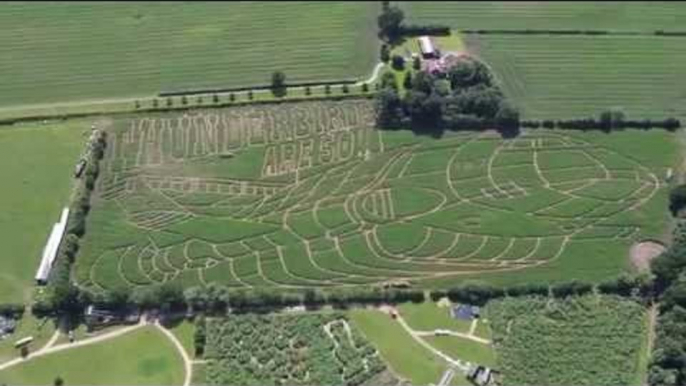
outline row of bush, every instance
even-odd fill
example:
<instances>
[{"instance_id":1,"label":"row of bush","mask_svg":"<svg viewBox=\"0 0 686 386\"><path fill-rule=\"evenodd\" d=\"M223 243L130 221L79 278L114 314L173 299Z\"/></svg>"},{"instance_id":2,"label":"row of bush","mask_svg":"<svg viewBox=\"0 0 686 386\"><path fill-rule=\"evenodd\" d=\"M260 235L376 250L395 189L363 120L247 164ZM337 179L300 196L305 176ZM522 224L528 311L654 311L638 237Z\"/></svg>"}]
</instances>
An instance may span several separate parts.
<instances>
[{"instance_id":1,"label":"row of bush","mask_svg":"<svg viewBox=\"0 0 686 386\"><path fill-rule=\"evenodd\" d=\"M627 36L638 35L676 36L686 36L686 31L672 31L656 30L651 32L631 31L596 30L581 30L577 29L565 30L555 29L557 30L537 29L463 29L459 32L467 34L480 34L484 35L489 34L501 34L524 35L623 35Z\"/></svg>"},{"instance_id":2,"label":"row of bush","mask_svg":"<svg viewBox=\"0 0 686 386\"><path fill-rule=\"evenodd\" d=\"M268 85L246 86L241 87L223 88L200 89L186 90L164 91L158 93L158 97L183 96L189 96L205 94L226 93L262 90L269 90L273 88L273 85ZM346 79L342 80L322 81L293 82L283 85L287 88L300 87L347 85L352 85L358 81L354 79Z\"/></svg>"},{"instance_id":3,"label":"row of bush","mask_svg":"<svg viewBox=\"0 0 686 386\"><path fill-rule=\"evenodd\" d=\"M637 120L629 119L625 119L622 112L606 111L601 113L598 118L588 118L561 120L527 120L521 121L521 126L525 128L537 129L541 128L550 129L591 130L601 130L607 132L626 129L641 129L646 130L656 128L661 128L670 131L674 131L681 127L681 123L678 119L671 117L659 120L647 119Z\"/></svg>"}]
</instances>

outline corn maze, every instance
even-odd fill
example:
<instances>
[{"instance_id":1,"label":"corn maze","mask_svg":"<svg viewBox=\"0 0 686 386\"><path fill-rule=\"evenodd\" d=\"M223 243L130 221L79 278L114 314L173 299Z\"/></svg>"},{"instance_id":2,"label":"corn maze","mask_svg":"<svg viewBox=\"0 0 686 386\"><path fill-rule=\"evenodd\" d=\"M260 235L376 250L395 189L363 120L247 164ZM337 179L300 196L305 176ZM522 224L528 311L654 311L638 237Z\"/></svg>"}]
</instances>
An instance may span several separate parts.
<instances>
[{"instance_id":1,"label":"corn maze","mask_svg":"<svg viewBox=\"0 0 686 386\"><path fill-rule=\"evenodd\" d=\"M503 140L495 133L448 133L441 140L427 141L408 132L375 131L373 107L367 100L245 107L136 117L115 121L108 130L108 146L98 182L85 243L77 260L77 281L96 290L177 281L186 286L215 282L231 287L320 287L383 283L393 280L413 280L527 269L554 261L571 242L582 240L633 240L643 225L622 216L641 207L654 196L662 184L654 172L629 154L621 154L578 133L543 131L526 132L516 139Z\"/></svg>"}]
</instances>

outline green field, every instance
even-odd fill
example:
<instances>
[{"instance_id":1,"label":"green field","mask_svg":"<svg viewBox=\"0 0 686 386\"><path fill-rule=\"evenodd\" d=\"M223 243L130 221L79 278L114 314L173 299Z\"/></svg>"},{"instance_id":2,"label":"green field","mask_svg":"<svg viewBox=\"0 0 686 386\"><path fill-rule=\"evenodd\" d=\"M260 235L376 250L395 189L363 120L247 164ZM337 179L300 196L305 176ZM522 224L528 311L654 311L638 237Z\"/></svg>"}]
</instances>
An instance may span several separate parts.
<instances>
[{"instance_id":1,"label":"green field","mask_svg":"<svg viewBox=\"0 0 686 386\"><path fill-rule=\"evenodd\" d=\"M452 318L450 314L450 307L440 307L435 303L430 301L426 301L418 304L412 303L406 303L398 306L399 312L412 329L423 331L432 331L438 329L446 329L464 333L468 333L472 322Z\"/></svg>"},{"instance_id":2,"label":"green field","mask_svg":"<svg viewBox=\"0 0 686 386\"><path fill-rule=\"evenodd\" d=\"M272 71L283 70L291 81L318 80L336 80L368 76L376 60L377 48L375 19L380 5L373 2L346 3L310 2L259 3L243 2L204 4L192 3L43 3L39 7L26 3L3 3L0 21L5 31L0 38L0 82L3 86L0 96L0 106L10 106L86 100L112 99L152 95L160 91L194 88L249 86L269 84Z\"/></svg>"},{"instance_id":3,"label":"green field","mask_svg":"<svg viewBox=\"0 0 686 386\"><path fill-rule=\"evenodd\" d=\"M76 262L76 280L95 290L177 281L186 287L215 281L231 287L323 287L379 283L400 277L433 286L451 285L464 278L563 280L572 277L601 280L628 268L627 250L633 241L646 237L660 238L667 226L665 170L679 161L676 135L661 130L620 132L609 135L596 133L533 131L507 141L495 134L449 133L440 139L416 136L409 132L379 132L371 128L372 106L365 100L236 108L125 118L112 122L105 158L88 222L88 231Z\"/></svg>"},{"instance_id":4,"label":"green field","mask_svg":"<svg viewBox=\"0 0 686 386\"><path fill-rule=\"evenodd\" d=\"M603 110L615 107L620 108L631 118L664 118L668 116L686 117L686 95L681 90L685 87L686 71L680 64L686 60L686 51L683 39L646 36L534 36L496 35L478 36L472 35L465 38L469 49L487 62L500 80L509 99L519 106L526 118L549 118L558 119L596 116Z\"/></svg>"},{"instance_id":5,"label":"green field","mask_svg":"<svg viewBox=\"0 0 686 386\"><path fill-rule=\"evenodd\" d=\"M447 364L440 358L436 356L414 340L401 326L387 314L376 310L369 310L357 309L349 313L353 322L362 332L377 348L394 373L405 379L409 380L413 385L421 385L436 384L440 379L443 372L447 368Z\"/></svg>"},{"instance_id":6,"label":"green field","mask_svg":"<svg viewBox=\"0 0 686 386\"><path fill-rule=\"evenodd\" d=\"M481 365L497 369L495 350L490 346L467 339L454 336L432 336L424 338L428 343L445 354L453 358L457 358Z\"/></svg>"},{"instance_id":7,"label":"green field","mask_svg":"<svg viewBox=\"0 0 686 386\"><path fill-rule=\"evenodd\" d=\"M579 29L652 32L656 30L675 31L684 31L683 25L681 21L686 14L686 9L682 4L671 2L640 1L632 2L625 1L597 2L578 2L562 1L558 2L500 1L467 2L463 1L447 2L424 2L415 1L400 3L410 21L419 24L441 24L460 29L487 29L510 30L514 29L561 30Z\"/></svg>"},{"instance_id":8,"label":"green field","mask_svg":"<svg viewBox=\"0 0 686 386\"><path fill-rule=\"evenodd\" d=\"M58 221L62 209L67 205L71 187L73 168L85 143L84 133L90 131L88 124L80 120L63 123L50 123L46 125L35 123L0 129L0 179L5 182L0 192L0 232L3 236L0 252L0 302L21 302L30 296L30 288L40 261L43 248L54 223Z\"/></svg>"},{"instance_id":9,"label":"green field","mask_svg":"<svg viewBox=\"0 0 686 386\"><path fill-rule=\"evenodd\" d=\"M587 295L583 297L552 301L546 298L518 298L492 301L485 308L493 329L499 369L504 375L504 385L635 385L641 384L645 370L646 309L634 301L608 296Z\"/></svg>"},{"instance_id":10,"label":"green field","mask_svg":"<svg viewBox=\"0 0 686 386\"><path fill-rule=\"evenodd\" d=\"M308 385L359 385L369 380L375 375L385 370L385 365L377 351L354 326L350 325L345 314L328 312L296 315L242 315L224 319L207 319L207 342L204 357L208 362L206 370L207 384L213 385L303 384Z\"/></svg>"},{"instance_id":11,"label":"green field","mask_svg":"<svg viewBox=\"0 0 686 386\"><path fill-rule=\"evenodd\" d=\"M44 385L53 384L53 380L58 376L62 377L66 385L181 385L183 381L183 370L182 360L175 348L159 331L150 326L107 342L81 347L36 358L6 370L0 372L0 380L3 384L26 385Z\"/></svg>"}]
</instances>

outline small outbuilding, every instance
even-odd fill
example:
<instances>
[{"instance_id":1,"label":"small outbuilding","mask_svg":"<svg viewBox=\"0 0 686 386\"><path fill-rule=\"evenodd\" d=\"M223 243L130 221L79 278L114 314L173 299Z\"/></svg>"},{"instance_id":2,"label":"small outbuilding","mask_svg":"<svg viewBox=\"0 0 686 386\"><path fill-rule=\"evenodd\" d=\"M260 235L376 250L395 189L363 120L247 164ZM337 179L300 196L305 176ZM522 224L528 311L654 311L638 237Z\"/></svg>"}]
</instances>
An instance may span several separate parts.
<instances>
[{"instance_id":1,"label":"small outbuilding","mask_svg":"<svg viewBox=\"0 0 686 386\"><path fill-rule=\"evenodd\" d=\"M450 312L452 318L462 320L468 320L468 321L479 318L480 314L480 309L478 306L459 304L461 305L456 305L451 307Z\"/></svg>"},{"instance_id":2,"label":"small outbuilding","mask_svg":"<svg viewBox=\"0 0 686 386\"><path fill-rule=\"evenodd\" d=\"M418 38L418 42L421 54L424 59L435 59L439 57L438 51L437 50L429 36L422 36Z\"/></svg>"}]
</instances>

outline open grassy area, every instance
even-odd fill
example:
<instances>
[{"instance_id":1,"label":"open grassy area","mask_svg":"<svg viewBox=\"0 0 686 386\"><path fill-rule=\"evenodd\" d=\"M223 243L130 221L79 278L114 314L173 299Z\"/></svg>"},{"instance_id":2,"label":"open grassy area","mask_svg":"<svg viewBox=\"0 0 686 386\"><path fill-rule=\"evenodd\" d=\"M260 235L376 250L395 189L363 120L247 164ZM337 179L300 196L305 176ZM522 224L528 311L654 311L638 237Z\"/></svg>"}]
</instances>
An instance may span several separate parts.
<instances>
[{"instance_id":1,"label":"open grassy area","mask_svg":"<svg viewBox=\"0 0 686 386\"><path fill-rule=\"evenodd\" d=\"M88 222L88 231L76 262L76 280L96 290L173 281L189 286L216 281L231 287L322 287L378 283L403 277L430 287L451 285L468 278L502 281L604 279L628 268L627 251L632 242L648 237L659 239L667 225L665 170L680 164L676 134L661 130L645 131L630 130L609 134L544 131L527 131L516 139L504 140L494 133L449 133L437 140L407 132L377 132L372 127L372 105L365 100L256 106L129 117L115 120L109 128L108 145Z\"/></svg>"},{"instance_id":2,"label":"open grassy area","mask_svg":"<svg viewBox=\"0 0 686 386\"><path fill-rule=\"evenodd\" d=\"M442 359L436 356L418 343L394 320L387 314L377 310L365 310L359 309L350 311L349 315L354 323L362 332L376 347L394 372L403 378L407 379L414 385L426 385L438 382L447 365Z\"/></svg>"},{"instance_id":3,"label":"open grassy area","mask_svg":"<svg viewBox=\"0 0 686 386\"><path fill-rule=\"evenodd\" d=\"M431 336L424 339L434 347L452 358L463 360L497 369L495 350L490 346L467 339L455 336Z\"/></svg>"},{"instance_id":4,"label":"open grassy area","mask_svg":"<svg viewBox=\"0 0 686 386\"><path fill-rule=\"evenodd\" d=\"M411 22L421 24L441 24L460 29L517 29L560 30L579 29L652 32L655 30L684 31L681 21L686 14L686 8L680 3L639 1L583 2L564 1L556 2L511 1L455 2L432 2L414 1L400 3Z\"/></svg>"},{"instance_id":5,"label":"open grassy area","mask_svg":"<svg viewBox=\"0 0 686 386\"><path fill-rule=\"evenodd\" d=\"M281 70L287 74L288 81L333 80L368 76L378 55L375 19L380 7L376 2L343 3L303 2L268 3L246 2L206 4L188 3L138 3L103 4L81 3L45 3L38 6L26 3L3 4L0 21L6 32L0 36L0 82L3 86L0 96L0 106L9 106L144 96L163 91L193 88L249 86L269 84L272 71Z\"/></svg>"},{"instance_id":6,"label":"open grassy area","mask_svg":"<svg viewBox=\"0 0 686 386\"><path fill-rule=\"evenodd\" d=\"M680 64L686 59L686 51L683 39L648 36L532 36L498 35L476 36L472 35L465 38L470 51L478 55L491 66L502 83L509 99L519 106L525 118L564 118L596 116L605 109L616 107L622 108L629 117L640 119L645 118L686 117L685 96L682 92L686 71Z\"/></svg>"},{"instance_id":7,"label":"open grassy area","mask_svg":"<svg viewBox=\"0 0 686 386\"><path fill-rule=\"evenodd\" d=\"M646 312L643 306L633 301L614 297L590 295L582 297L551 301L546 298L523 298L507 299L490 302L486 309L493 329L499 369L504 373L504 385L612 385L625 384L638 385L645 372L645 360Z\"/></svg>"},{"instance_id":8,"label":"open grassy area","mask_svg":"<svg viewBox=\"0 0 686 386\"><path fill-rule=\"evenodd\" d=\"M195 324L187 320L183 320L183 321L171 327L170 330L179 340L190 357L193 358L195 355L194 337L195 329Z\"/></svg>"},{"instance_id":9,"label":"open grassy area","mask_svg":"<svg viewBox=\"0 0 686 386\"><path fill-rule=\"evenodd\" d=\"M20 356L20 351L14 347L14 343L19 340L28 337L33 337L33 341L28 346L30 352L34 352L42 348L49 340L53 335L55 331L55 324L53 320L47 318L41 319L35 317L27 310L18 322L15 332L11 335L0 341L0 363L16 358Z\"/></svg>"},{"instance_id":10,"label":"open grassy area","mask_svg":"<svg viewBox=\"0 0 686 386\"><path fill-rule=\"evenodd\" d=\"M77 348L40 357L0 372L0 381L7 384L24 385L43 385L52 384L54 379L58 376L62 377L66 385L181 385L183 381L183 367L181 358L172 344L161 332L150 326L110 341Z\"/></svg>"},{"instance_id":11,"label":"open grassy area","mask_svg":"<svg viewBox=\"0 0 686 386\"><path fill-rule=\"evenodd\" d=\"M450 315L450 307L439 307L436 303L429 301L417 304L413 303L404 303L398 307L400 313L406 321L414 330L427 331L431 331L437 329L446 329L465 333L469 332L471 322L452 318Z\"/></svg>"},{"instance_id":12,"label":"open grassy area","mask_svg":"<svg viewBox=\"0 0 686 386\"><path fill-rule=\"evenodd\" d=\"M54 223L58 220L63 207L68 204L74 166L85 143L84 133L90 132L90 124L82 120L63 122L51 122L45 125L39 123L25 124L15 127L7 127L0 130L0 179L4 182L0 194L0 234L2 234L2 247L0 251L0 302L22 302L30 297L30 287L39 264L43 248Z\"/></svg>"}]
</instances>

